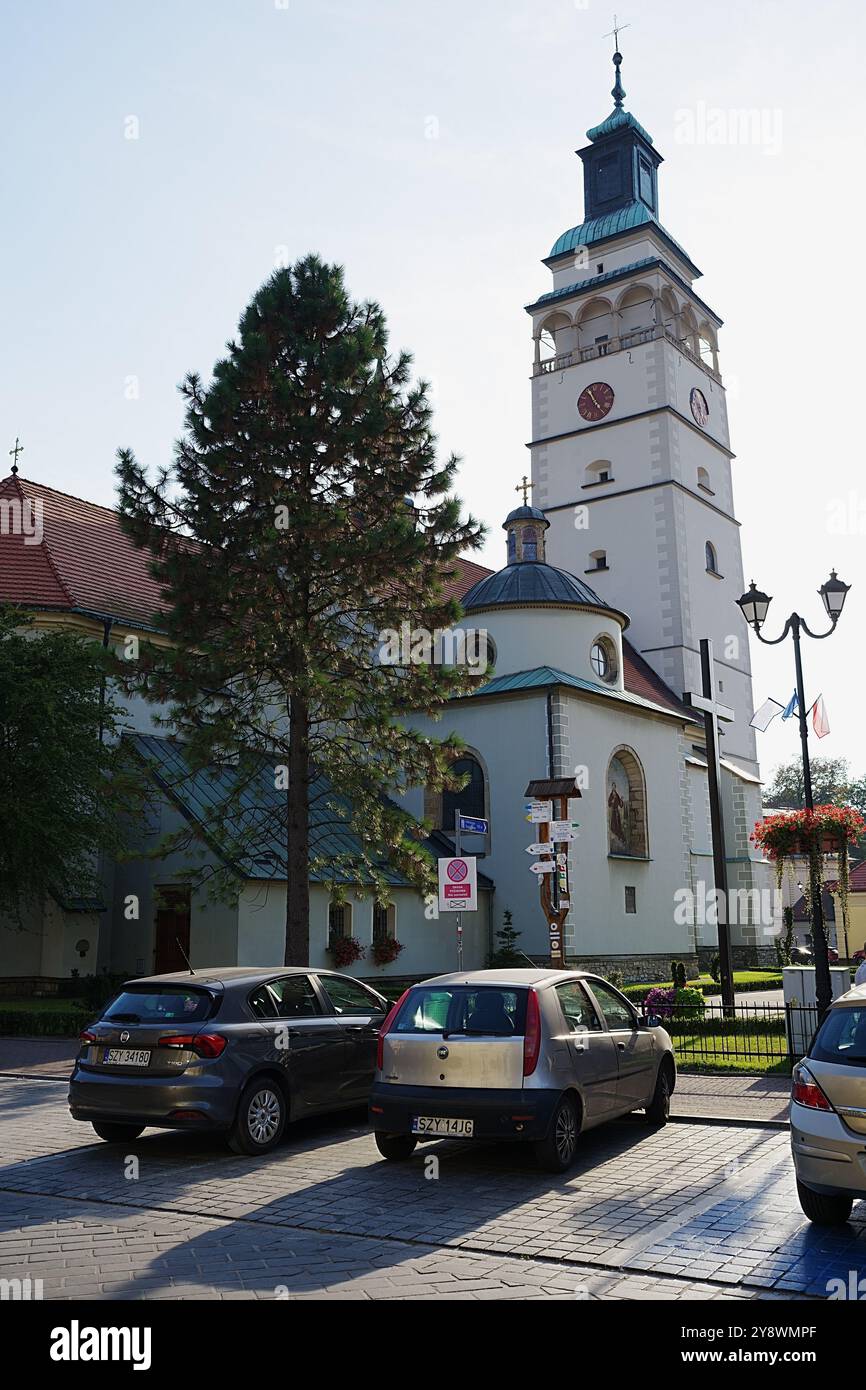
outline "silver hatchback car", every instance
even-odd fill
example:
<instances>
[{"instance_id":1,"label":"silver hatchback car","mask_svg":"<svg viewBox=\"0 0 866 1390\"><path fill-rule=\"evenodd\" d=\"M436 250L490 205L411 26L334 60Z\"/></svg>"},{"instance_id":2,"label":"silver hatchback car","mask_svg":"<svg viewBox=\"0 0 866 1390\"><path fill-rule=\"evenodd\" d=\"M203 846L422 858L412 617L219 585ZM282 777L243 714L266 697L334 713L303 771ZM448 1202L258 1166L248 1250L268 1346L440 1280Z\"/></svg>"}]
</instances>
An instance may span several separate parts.
<instances>
[{"instance_id":1,"label":"silver hatchback car","mask_svg":"<svg viewBox=\"0 0 866 1390\"><path fill-rule=\"evenodd\" d=\"M656 1020L647 1020L609 983L585 972L518 969L449 974L425 981L408 989L390 1012L380 1031L376 1075L368 1109L379 1152L388 1160L408 1159L419 1140L443 1138L524 1141L533 1142L539 1163L550 1171L565 1171L574 1160L579 1133L610 1119L644 1108L650 1123L665 1124L677 1076L671 1039Z\"/></svg>"},{"instance_id":2,"label":"silver hatchback car","mask_svg":"<svg viewBox=\"0 0 866 1390\"><path fill-rule=\"evenodd\" d=\"M866 984L853 988L834 1001L812 1043L806 1058L794 1069L790 1112L792 1149L800 1203L805 1215L822 1226L847 1222L855 1199L866 1200Z\"/></svg>"}]
</instances>

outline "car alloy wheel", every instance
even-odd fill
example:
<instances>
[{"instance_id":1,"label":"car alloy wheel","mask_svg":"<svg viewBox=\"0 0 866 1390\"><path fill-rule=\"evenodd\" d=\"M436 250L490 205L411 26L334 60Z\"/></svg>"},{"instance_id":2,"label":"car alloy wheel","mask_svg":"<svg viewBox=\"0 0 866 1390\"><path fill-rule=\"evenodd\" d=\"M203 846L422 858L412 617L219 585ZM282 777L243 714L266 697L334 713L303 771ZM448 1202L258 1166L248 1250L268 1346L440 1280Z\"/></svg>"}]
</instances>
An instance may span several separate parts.
<instances>
[{"instance_id":1,"label":"car alloy wheel","mask_svg":"<svg viewBox=\"0 0 866 1390\"><path fill-rule=\"evenodd\" d=\"M565 1104L560 1107L556 1118L554 1140L558 1157L564 1167L570 1165L575 1154L577 1139L576 1115L573 1105Z\"/></svg>"},{"instance_id":2,"label":"car alloy wheel","mask_svg":"<svg viewBox=\"0 0 866 1390\"><path fill-rule=\"evenodd\" d=\"M251 1138L256 1144L261 1145L269 1143L277 1133L281 1119L281 1100L273 1089L262 1089L254 1094L249 1104L247 1112L247 1127Z\"/></svg>"}]
</instances>

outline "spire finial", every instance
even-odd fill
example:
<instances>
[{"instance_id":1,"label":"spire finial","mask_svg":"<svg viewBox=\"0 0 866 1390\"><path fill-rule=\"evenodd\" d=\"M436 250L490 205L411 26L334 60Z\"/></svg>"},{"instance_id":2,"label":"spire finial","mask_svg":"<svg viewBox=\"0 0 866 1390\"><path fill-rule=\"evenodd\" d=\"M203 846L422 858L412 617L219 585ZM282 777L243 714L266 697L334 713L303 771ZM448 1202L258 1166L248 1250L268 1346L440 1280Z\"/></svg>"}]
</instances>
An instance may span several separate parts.
<instances>
[{"instance_id":1,"label":"spire finial","mask_svg":"<svg viewBox=\"0 0 866 1390\"><path fill-rule=\"evenodd\" d=\"M11 468L11 472L14 477L18 474L18 455L24 451L23 446L20 445L19 439L16 435L15 445L13 449L9 451L9 454L13 456L13 464Z\"/></svg>"},{"instance_id":2,"label":"spire finial","mask_svg":"<svg viewBox=\"0 0 866 1390\"><path fill-rule=\"evenodd\" d=\"M535 485L529 480L525 473L522 480L515 489L516 492L523 491L523 503L525 507L529 504L528 493Z\"/></svg>"},{"instance_id":3,"label":"spire finial","mask_svg":"<svg viewBox=\"0 0 866 1390\"><path fill-rule=\"evenodd\" d=\"M623 55L619 52L619 33L631 24L619 25L616 14L614 14L614 27L605 37L615 37L615 51L613 57L613 61L615 68L615 82L611 92L615 103L615 109L622 109L623 103L626 93L622 86L620 70Z\"/></svg>"}]
</instances>

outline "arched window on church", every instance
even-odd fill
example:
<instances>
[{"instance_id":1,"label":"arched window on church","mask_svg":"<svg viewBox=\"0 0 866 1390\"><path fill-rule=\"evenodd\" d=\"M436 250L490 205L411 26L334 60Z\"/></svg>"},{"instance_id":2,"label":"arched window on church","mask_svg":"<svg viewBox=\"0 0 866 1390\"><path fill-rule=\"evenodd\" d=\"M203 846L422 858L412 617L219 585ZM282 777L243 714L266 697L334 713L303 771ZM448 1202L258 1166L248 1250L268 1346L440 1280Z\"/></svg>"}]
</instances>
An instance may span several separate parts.
<instances>
[{"instance_id":1,"label":"arched window on church","mask_svg":"<svg viewBox=\"0 0 866 1390\"><path fill-rule=\"evenodd\" d=\"M524 561L535 561L538 557L538 541L536 528L531 526L523 527L522 536L522 557Z\"/></svg>"},{"instance_id":2,"label":"arched window on church","mask_svg":"<svg viewBox=\"0 0 866 1390\"><path fill-rule=\"evenodd\" d=\"M455 815L458 810L464 815L486 819L485 779L483 769L477 758L467 753L458 758L453 765L455 775L468 775L468 780L462 790L454 792L445 789L442 794L441 829L447 832L453 831L455 824Z\"/></svg>"},{"instance_id":3,"label":"arched window on church","mask_svg":"<svg viewBox=\"0 0 866 1390\"><path fill-rule=\"evenodd\" d=\"M516 531L513 529L509 531L507 538L507 564L514 564L516 561Z\"/></svg>"},{"instance_id":4,"label":"arched window on church","mask_svg":"<svg viewBox=\"0 0 866 1390\"><path fill-rule=\"evenodd\" d=\"M719 574L717 555L715 548L711 542L707 541L705 547L705 553L706 569L708 573L715 575Z\"/></svg>"},{"instance_id":5,"label":"arched window on church","mask_svg":"<svg viewBox=\"0 0 866 1390\"><path fill-rule=\"evenodd\" d=\"M704 491L713 495L713 490L711 486L709 470L705 467L701 466L697 469L697 486Z\"/></svg>"},{"instance_id":6,"label":"arched window on church","mask_svg":"<svg viewBox=\"0 0 866 1390\"><path fill-rule=\"evenodd\" d=\"M645 781L642 767L635 753L627 747L620 747L613 753L608 766L606 784L607 796L608 850L609 856L648 858L648 846Z\"/></svg>"}]
</instances>

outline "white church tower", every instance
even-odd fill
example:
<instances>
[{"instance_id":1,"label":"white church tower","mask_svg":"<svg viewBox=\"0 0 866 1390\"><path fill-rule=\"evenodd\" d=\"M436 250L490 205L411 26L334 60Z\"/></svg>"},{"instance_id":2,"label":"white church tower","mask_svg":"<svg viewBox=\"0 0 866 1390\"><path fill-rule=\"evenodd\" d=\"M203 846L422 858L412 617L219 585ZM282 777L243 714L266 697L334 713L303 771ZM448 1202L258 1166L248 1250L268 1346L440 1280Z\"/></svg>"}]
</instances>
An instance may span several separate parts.
<instances>
[{"instance_id":1,"label":"white church tower","mask_svg":"<svg viewBox=\"0 0 866 1390\"><path fill-rule=\"evenodd\" d=\"M527 308L533 322L532 441L533 500L550 522L547 544L549 562L585 579L611 604L631 616L630 641L676 694L700 691L700 638L713 639L719 700L734 709L737 719L725 729L721 753L753 777L757 774L748 638L736 598L745 590L738 525L734 511L726 398L719 362L718 333L723 320L692 288L702 272L659 222L658 169L662 159L647 131L624 108L618 51L612 114L587 133L589 144L578 151L584 174L584 222L560 235L544 263L552 271L553 289Z\"/></svg>"}]
</instances>

